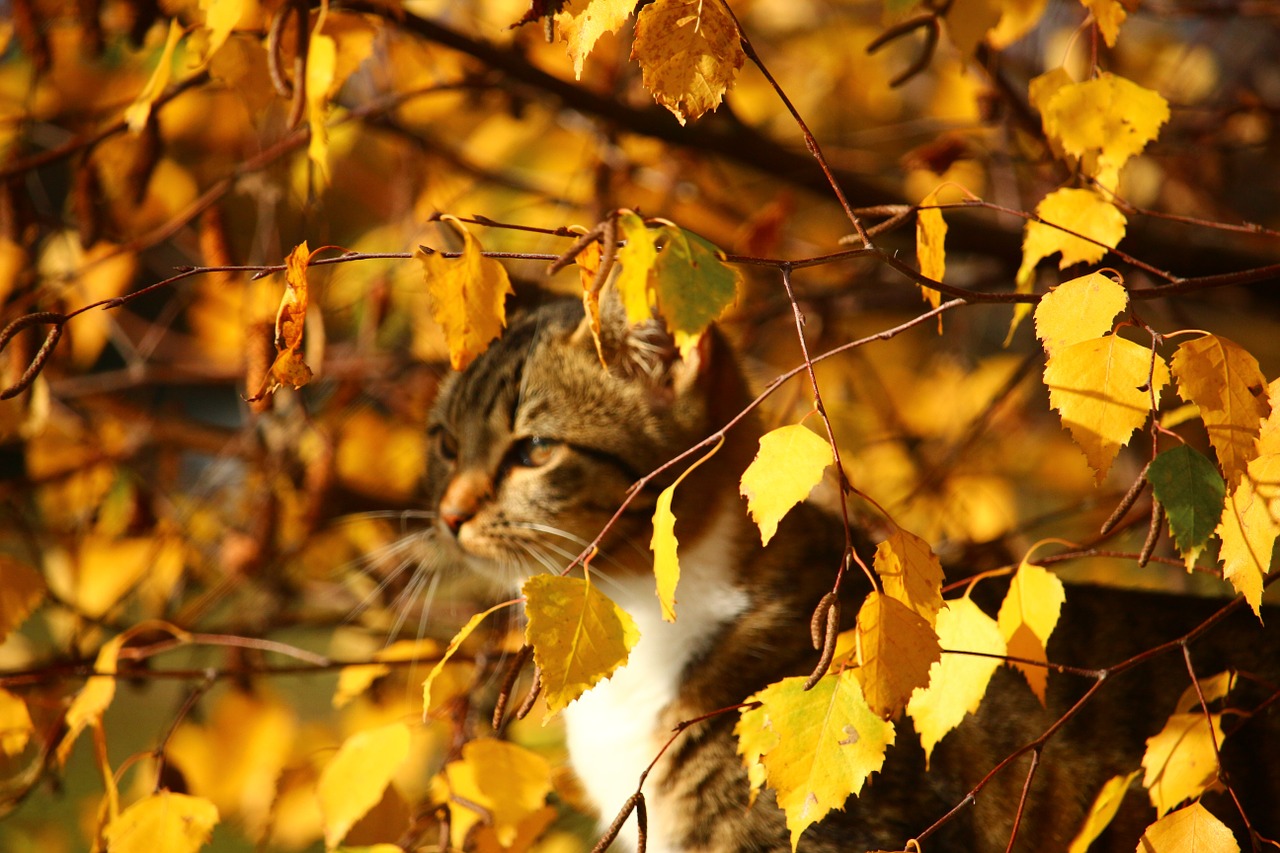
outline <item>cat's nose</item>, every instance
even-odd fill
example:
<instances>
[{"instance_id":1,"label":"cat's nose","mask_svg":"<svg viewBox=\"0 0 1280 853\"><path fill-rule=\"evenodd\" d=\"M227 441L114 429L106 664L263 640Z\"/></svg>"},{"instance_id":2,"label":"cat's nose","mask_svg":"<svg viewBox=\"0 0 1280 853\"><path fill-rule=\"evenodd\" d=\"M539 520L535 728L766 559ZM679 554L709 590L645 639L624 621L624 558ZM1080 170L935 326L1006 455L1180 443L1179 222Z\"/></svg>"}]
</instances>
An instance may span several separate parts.
<instances>
[{"instance_id":1,"label":"cat's nose","mask_svg":"<svg viewBox=\"0 0 1280 853\"><path fill-rule=\"evenodd\" d=\"M449 483L439 503L438 516L442 523L456 536L464 524L473 518L489 497L492 491L492 481L483 471L467 470L458 473Z\"/></svg>"}]
</instances>

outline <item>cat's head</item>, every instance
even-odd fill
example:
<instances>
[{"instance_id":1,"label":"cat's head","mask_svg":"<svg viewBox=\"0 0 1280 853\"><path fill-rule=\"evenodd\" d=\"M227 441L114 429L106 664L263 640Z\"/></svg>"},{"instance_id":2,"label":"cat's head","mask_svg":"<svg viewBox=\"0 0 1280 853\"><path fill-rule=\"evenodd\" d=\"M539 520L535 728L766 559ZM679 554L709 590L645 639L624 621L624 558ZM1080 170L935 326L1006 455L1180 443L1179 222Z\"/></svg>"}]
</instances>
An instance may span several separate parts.
<instances>
[{"instance_id":1,"label":"cat's head","mask_svg":"<svg viewBox=\"0 0 1280 853\"><path fill-rule=\"evenodd\" d=\"M630 485L715 429L709 410L711 361L728 358L716 351L724 347L714 332L683 359L657 321L629 328L619 310L605 310L600 334L607 370L602 364L579 301L565 298L515 318L506 332L464 371L446 381L428 423L427 507L435 513L435 538L442 549L508 588L535 573L562 568L600 533L622 503ZM648 571L651 565L648 547L655 496L671 478L666 476L637 496L613 525L594 564L607 571Z\"/></svg>"}]
</instances>

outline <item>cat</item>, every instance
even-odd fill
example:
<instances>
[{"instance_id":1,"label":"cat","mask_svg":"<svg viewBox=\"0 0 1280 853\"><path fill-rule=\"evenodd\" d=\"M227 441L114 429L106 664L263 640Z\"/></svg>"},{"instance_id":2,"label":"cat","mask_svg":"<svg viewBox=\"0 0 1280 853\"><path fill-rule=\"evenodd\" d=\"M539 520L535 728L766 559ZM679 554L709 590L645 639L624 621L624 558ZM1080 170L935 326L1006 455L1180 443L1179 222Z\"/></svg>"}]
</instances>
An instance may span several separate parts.
<instances>
[{"instance_id":1,"label":"cat","mask_svg":"<svg viewBox=\"0 0 1280 853\"><path fill-rule=\"evenodd\" d=\"M633 483L739 414L752 397L731 347L714 326L682 357L658 320L629 328L618 311L605 308L598 351L579 301L558 300L520 316L464 373L446 379L428 422L427 506L436 513L436 545L445 555L511 591L535 572L559 570L605 527ZM809 674L817 660L807 623L844 557L843 524L817 507L801 503L784 518L773 541L764 548L737 492L738 478L756 451L762 425L750 415L728 432L723 448L681 482L674 503L682 571L676 623L661 620L648 545L656 497L683 469L677 466L649 482L613 523L592 565L601 589L632 615L642 635L625 666L564 711L571 764L607 824L628 799L677 723L730 707L782 677ZM926 773L923 753L904 719L883 769L858 796L802 835L803 852L898 850L954 807L999 761L1044 732L1093 682L1066 674L1051 675L1047 709L1040 705L1017 674L1001 668L978 712L941 742ZM1145 738L1155 735L1189 681L1183 656L1172 652L1115 679L1044 746L1017 832L1019 850L1065 850L1105 780L1140 767ZM648 851L786 851L792 848L782 813L767 788L749 807L747 778L733 732L737 712L716 714L682 732L645 781ZM1222 604L1169 596L1071 586L1049 659L1086 668L1110 665L1187 631ZM922 844L926 850L1004 850L1009 841L1029 758L1006 770ZM1256 829L1279 836L1280 770L1258 756L1280 757L1280 728L1274 708L1227 741L1224 756L1246 758L1230 771ZM1225 626L1191 648L1201 678L1232 664L1268 680L1258 693L1263 700L1280 684L1280 644L1242 607ZM1131 850L1155 816L1144 791L1133 790L1107 833L1091 849ZM637 849L637 818L633 815L614 842L614 849ZM867 589L850 577L844 611L853 614ZM1216 797L1214 812L1233 820L1229 800Z\"/></svg>"}]
</instances>

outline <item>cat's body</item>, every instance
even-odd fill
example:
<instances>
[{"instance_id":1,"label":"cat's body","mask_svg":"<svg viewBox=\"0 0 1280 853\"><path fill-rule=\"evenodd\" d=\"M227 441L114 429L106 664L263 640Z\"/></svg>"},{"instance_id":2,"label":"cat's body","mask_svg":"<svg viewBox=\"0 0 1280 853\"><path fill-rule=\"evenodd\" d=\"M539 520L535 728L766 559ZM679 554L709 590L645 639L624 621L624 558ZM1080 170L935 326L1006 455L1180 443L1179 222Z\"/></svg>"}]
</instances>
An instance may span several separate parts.
<instances>
[{"instance_id":1,"label":"cat's body","mask_svg":"<svg viewBox=\"0 0 1280 853\"><path fill-rule=\"evenodd\" d=\"M602 348L612 368L602 369L577 302L559 302L521 319L463 375L444 387L431 422L432 454L427 490L445 548L510 588L529 574L562 566L605 526L631 483L712 432L740 411L750 397L729 351L714 331L682 361L654 331L630 332L606 321ZM830 588L846 542L841 524L812 506L798 506L764 549L737 493L737 478L754 453L760 430L750 417L729 431L723 448L679 485L675 503L682 569L675 624L661 620L648 550L655 497L680 471L657 478L619 517L593 563L603 590L635 617L642 635L626 667L570 706L566 715L571 762L607 823L624 804L677 723L736 705L777 679L811 672L816 660L807 625L816 603ZM977 715L941 742L926 774L921 750L905 718L884 767L861 795L803 835L801 851L899 849L953 807L1003 758L1041 734L1089 687L1088 679L1054 674L1046 711L1012 672L1001 670ZM1119 676L1046 746L1023 812L1019 850L1065 850L1104 781L1139 767L1145 738L1154 735L1189 681L1181 654L1172 652L1140 672ZM748 809L748 781L733 737L736 710L694 724L667 750L645 783L649 851L790 850L782 814L767 791ZM1175 598L1072 588L1050 659L1082 667L1111 665L1190 629L1213 610L1210 604ZM925 844L931 850L1003 850L1008 843L1029 757L1003 772ZM1257 744L1232 783L1253 805L1250 817L1274 837L1280 809L1280 776L1256 752L1280 758L1280 729L1274 712L1240 733ZM1279 643L1260 633L1251 614L1236 613L1232 627L1191 648L1201 677L1221 670L1220 645L1241 644L1232 664L1280 682ZM1093 849L1131 849L1154 815L1142 791L1131 791L1114 828ZM846 613L854 613L863 592L855 576L848 585ZM634 816L617 845L635 847Z\"/></svg>"}]
</instances>

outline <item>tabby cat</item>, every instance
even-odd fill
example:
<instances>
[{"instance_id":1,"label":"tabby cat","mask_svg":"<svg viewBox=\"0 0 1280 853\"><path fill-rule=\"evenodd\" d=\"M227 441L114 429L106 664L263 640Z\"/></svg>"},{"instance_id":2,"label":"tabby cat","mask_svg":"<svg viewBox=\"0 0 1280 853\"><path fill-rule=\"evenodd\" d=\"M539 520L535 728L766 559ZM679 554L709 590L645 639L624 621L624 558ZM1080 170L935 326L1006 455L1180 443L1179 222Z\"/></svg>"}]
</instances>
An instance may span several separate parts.
<instances>
[{"instance_id":1,"label":"tabby cat","mask_svg":"<svg viewBox=\"0 0 1280 853\"><path fill-rule=\"evenodd\" d=\"M683 359L656 323L634 328L606 315L601 343L606 371L576 299L547 304L521 317L462 374L447 379L430 420L429 501L436 514L436 539L451 558L511 589L533 573L560 568L604 527L632 483L737 415L751 396L726 341L713 330ZM684 480L674 499L682 563L678 622L665 624L660 616L648 546L656 496L680 471L658 477L621 513L593 564L602 590L634 616L642 635L626 666L565 711L571 764L608 824L677 723L733 705L779 678L811 672L817 659L807 625L816 603L830 588L845 542L842 526L814 506L800 505L784 519L775 538L764 548L737 492L738 478L757 448L760 425L749 419L731 430L721 451ZM1048 709L1042 708L1016 675L1000 670L978 714L942 741L925 773L923 754L904 719L884 766L861 795L804 834L799 849L810 851L896 850L958 804L977 781L1007 755L1042 733L1093 682L1072 675L1052 674ZM1173 652L1104 686L1087 709L1047 742L1029 792L1018 835L1019 850L1066 850L1104 780L1139 767L1145 738L1155 734L1189 682L1182 654ZM737 713L712 716L683 733L645 781L649 851L787 851L791 844L781 812L767 790L749 808L747 778L732 735ZM1187 631L1219 605L1155 595L1071 588L1050 659L1083 667L1106 666ZM1259 715L1225 743L1248 759L1229 771L1256 829L1280 837L1280 726L1272 713ZM924 844L926 850L1004 850L1010 837L1030 758L1007 769ZM1264 634L1247 610L1191 649L1198 674L1216 674L1232 651L1232 664L1265 680L1259 696L1272 696L1280 677L1275 631ZM1143 790L1132 790L1111 828L1092 848L1132 851L1143 828L1156 819ZM1240 821L1228 799L1210 794L1206 800L1223 819ZM635 849L638 834L633 816L614 849ZM865 590L850 589L845 613L854 613Z\"/></svg>"}]
</instances>

